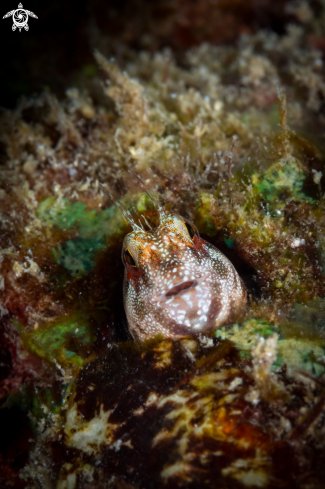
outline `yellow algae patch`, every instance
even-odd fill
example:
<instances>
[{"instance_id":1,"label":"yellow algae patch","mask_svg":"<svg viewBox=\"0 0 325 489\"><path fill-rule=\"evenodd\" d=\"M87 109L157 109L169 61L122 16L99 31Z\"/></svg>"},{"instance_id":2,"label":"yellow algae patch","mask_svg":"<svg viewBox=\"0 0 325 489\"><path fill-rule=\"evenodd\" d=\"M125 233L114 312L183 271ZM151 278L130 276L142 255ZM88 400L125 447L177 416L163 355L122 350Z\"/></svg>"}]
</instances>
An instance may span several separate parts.
<instances>
[{"instance_id":1,"label":"yellow algae patch","mask_svg":"<svg viewBox=\"0 0 325 489\"><path fill-rule=\"evenodd\" d=\"M229 370L225 370L220 372L214 372L202 375L197 376L189 383L198 389L204 389L215 388L217 383L225 380L232 376L239 374L239 370L234 368L230 368ZM220 388L220 385L217 387Z\"/></svg>"},{"instance_id":2,"label":"yellow algae patch","mask_svg":"<svg viewBox=\"0 0 325 489\"><path fill-rule=\"evenodd\" d=\"M166 479L179 476L188 481L192 480L192 478L185 474L193 472L193 468L194 467L189 464L182 461L179 461L175 463L175 464L167 466L161 473L161 478Z\"/></svg>"},{"instance_id":3,"label":"yellow algae patch","mask_svg":"<svg viewBox=\"0 0 325 489\"><path fill-rule=\"evenodd\" d=\"M103 406L101 406L99 414L89 421L87 421L81 417L77 410L77 406L75 405L68 410L64 432L65 432L65 442L68 446L76 448L85 452L88 454L97 453L101 444L108 445L113 444L114 438L114 431L118 428L117 424L108 423L108 419L112 411L104 411Z\"/></svg>"},{"instance_id":4,"label":"yellow algae patch","mask_svg":"<svg viewBox=\"0 0 325 489\"><path fill-rule=\"evenodd\" d=\"M172 353L173 345L171 341L163 341L158 344L153 350L154 351L156 355L155 356L156 359L155 368L162 369L167 367L171 365L172 363Z\"/></svg>"},{"instance_id":5,"label":"yellow algae patch","mask_svg":"<svg viewBox=\"0 0 325 489\"><path fill-rule=\"evenodd\" d=\"M256 457L247 459L238 459L233 462L229 467L222 469L222 473L224 476L233 477L246 486L264 487L268 484L269 478L268 474L269 470L270 461L263 453L256 449Z\"/></svg>"}]
</instances>

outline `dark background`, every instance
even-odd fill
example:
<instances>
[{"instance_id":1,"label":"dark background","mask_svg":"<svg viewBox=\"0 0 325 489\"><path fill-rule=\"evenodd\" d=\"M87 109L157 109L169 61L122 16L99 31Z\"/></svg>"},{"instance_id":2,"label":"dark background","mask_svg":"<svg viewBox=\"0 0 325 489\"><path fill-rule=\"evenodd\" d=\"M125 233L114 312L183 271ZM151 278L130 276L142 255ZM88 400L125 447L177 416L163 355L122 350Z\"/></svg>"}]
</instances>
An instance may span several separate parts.
<instances>
[{"instance_id":1,"label":"dark background","mask_svg":"<svg viewBox=\"0 0 325 489\"><path fill-rule=\"evenodd\" d=\"M110 1L96 0L65 1L55 2L22 0L23 8L35 13L39 19L29 18L29 31L12 31L12 18L2 18L7 12L18 8L19 0L2 0L0 8L0 45L1 53L0 106L13 108L21 95L30 96L47 89L62 97L67 87L82 84L84 78L92 76L97 72L92 53L96 47L106 55L122 57L126 47L136 50L144 49L154 51L169 46L182 62L182 51L205 41L215 44L228 43L236 43L241 34L252 33L262 28L283 33L290 18L286 11L287 0L157 0L153 1L129 0Z\"/></svg>"}]
</instances>

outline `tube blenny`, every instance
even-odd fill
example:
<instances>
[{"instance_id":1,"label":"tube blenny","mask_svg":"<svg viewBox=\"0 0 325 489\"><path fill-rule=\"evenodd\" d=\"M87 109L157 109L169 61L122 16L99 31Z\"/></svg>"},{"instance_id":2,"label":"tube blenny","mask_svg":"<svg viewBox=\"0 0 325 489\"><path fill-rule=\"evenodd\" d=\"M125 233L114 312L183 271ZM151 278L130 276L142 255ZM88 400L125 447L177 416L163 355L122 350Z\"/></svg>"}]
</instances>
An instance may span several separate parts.
<instances>
[{"instance_id":1,"label":"tube blenny","mask_svg":"<svg viewBox=\"0 0 325 489\"><path fill-rule=\"evenodd\" d=\"M112 199L120 208L134 230L124 238L122 257L125 268L123 294L129 329L134 338L142 341L158 334L168 337L177 337L208 332L232 320L246 307L246 287L231 262L215 247L201 238L197 229L191 222L175 214L167 214L158 203L159 224L155 229L147 231L136 224L127 210L109 194Z\"/></svg>"}]
</instances>

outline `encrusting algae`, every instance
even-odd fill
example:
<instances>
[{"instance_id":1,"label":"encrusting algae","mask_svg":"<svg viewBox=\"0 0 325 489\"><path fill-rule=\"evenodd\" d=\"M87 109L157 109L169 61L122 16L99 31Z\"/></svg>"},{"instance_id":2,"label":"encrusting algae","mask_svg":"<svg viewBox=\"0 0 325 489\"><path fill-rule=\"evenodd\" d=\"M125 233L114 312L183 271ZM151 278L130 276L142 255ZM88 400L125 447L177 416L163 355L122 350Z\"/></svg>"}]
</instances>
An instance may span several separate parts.
<instances>
[{"instance_id":1,"label":"encrusting algae","mask_svg":"<svg viewBox=\"0 0 325 489\"><path fill-rule=\"evenodd\" d=\"M63 101L48 93L20 102L14 111L2 111L1 119L4 160L1 176L0 201L2 217L0 295L1 339L11 358L0 384L3 407L31 405L33 438L28 447L29 456L20 473L20 482L31 488L83 489L96 488L252 487L321 488L324 478L325 281L324 149L319 140L324 122L316 101L323 89L321 53L304 47L304 29L291 26L283 36L264 32L242 37L237 48L203 44L186 52L182 63L164 53L128 52L118 63L95 52L102 82L94 80L91 88L69 89ZM139 226L141 215L155 229L160 218L152 201L128 170L132 170L163 203L166 215L178 215L194 223L204 240L217 247L232 263L247 286L249 299L244 318L236 323L230 320L206 336L201 334L168 340L163 334L144 342L131 341L122 301L123 265L120 258L124 236L131 231L128 223L96 182L100 182L128 209ZM314 138L308 127L321 127Z\"/></svg>"}]
</instances>

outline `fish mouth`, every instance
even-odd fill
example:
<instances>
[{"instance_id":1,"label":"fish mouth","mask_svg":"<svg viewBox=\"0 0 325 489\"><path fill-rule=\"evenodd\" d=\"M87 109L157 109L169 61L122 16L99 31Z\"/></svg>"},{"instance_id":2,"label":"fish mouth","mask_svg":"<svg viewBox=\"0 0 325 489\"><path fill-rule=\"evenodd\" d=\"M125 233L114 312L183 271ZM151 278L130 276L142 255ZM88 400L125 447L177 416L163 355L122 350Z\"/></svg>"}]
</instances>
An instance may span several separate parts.
<instances>
[{"instance_id":1,"label":"fish mouth","mask_svg":"<svg viewBox=\"0 0 325 489\"><path fill-rule=\"evenodd\" d=\"M184 281L177 284L166 292L164 296L167 299L179 296L185 293L194 288L198 285L198 280L187 280L189 281Z\"/></svg>"}]
</instances>

